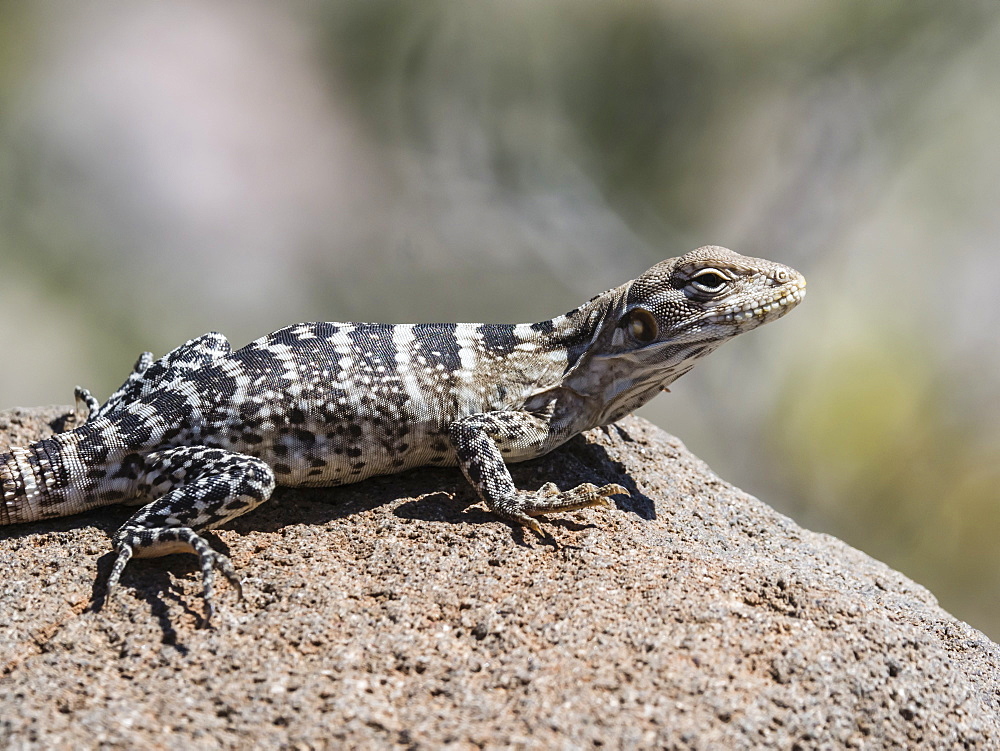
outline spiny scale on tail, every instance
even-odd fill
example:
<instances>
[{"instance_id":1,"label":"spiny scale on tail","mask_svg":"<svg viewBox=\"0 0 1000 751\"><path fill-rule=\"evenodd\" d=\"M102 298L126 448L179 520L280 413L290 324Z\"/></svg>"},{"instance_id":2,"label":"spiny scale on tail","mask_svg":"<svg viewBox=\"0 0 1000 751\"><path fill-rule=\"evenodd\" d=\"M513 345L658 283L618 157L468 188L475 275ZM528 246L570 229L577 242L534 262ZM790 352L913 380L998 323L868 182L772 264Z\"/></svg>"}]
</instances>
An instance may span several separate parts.
<instances>
[{"instance_id":1,"label":"spiny scale on tail","mask_svg":"<svg viewBox=\"0 0 1000 751\"><path fill-rule=\"evenodd\" d=\"M423 465L458 465L489 509L500 518L542 532L535 516L602 504L626 490L619 485L582 485L563 492L550 483L534 493L516 490L506 465L543 455L586 429L611 423L645 403L724 341L783 315L803 298L806 282L796 270L708 245L670 260L554 319L530 324L453 324L303 323L284 328L233 352L224 336L213 332L189 341L160 359L143 352L125 383L102 406L83 388L75 395L88 420L76 429L0 455L0 524L34 521L116 503L142 506L114 536L117 558L107 586L110 595L129 558L188 551L199 555L209 616L215 568L239 585L229 559L211 549L201 534L267 501L275 486L334 486Z\"/></svg>"}]
</instances>

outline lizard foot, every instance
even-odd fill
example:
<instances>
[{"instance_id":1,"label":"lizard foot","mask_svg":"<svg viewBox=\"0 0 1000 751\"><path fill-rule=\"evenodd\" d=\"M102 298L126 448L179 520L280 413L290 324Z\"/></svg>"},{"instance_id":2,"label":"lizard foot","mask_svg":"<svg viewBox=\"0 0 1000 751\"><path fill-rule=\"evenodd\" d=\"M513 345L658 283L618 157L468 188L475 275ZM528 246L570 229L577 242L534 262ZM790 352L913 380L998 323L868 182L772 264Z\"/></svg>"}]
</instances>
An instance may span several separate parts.
<instances>
[{"instance_id":1,"label":"lizard foot","mask_svg":"<svg viewBox=\"0 0 1000 751\"><path fill-rule=\"evenodd\" d=\"M622 494L628 495L629 491L621 485L610 484L599 487L589 483L582 484L570 490L561 492L554 483L548 482L536 492L519 494L509 508L500 509L498 515L527 527L542 535L541 527L533 517L553 512L571 511L598 505L609 505L611 496Z\"/></svg>"},{"instance_id":2,"label":"lizard foot","mask_svg":"<svg viewBox=\"0 0 1000 751\"><path fill-rule=\"evenodd\" d=\"M92 416L96 414L100 407L98 400L93 396L89 390L80 386L76 386L74 390L75 404L75 412L80 422L86 422L90 420Z\"/></svg>"},{"instance_id":3,"label":"lizard foot","mask_svg":"<svg viewBox=\"0 0 1000 751\"><path fill-rule=\"evenodd\" d=\"M219 569L235 588L239 597L243 596L241 582L231 562L228 557L212 549L206 540L188 527L169 527L154 529L130 527L124 527L116 534L115 545L118 555L108 580L106 599L109 600L128 561L134 557L157 557L179 552L191 552L199 557L207 615L206 620L210 622L215 611L213 598L215 568Z\"/></svg>"}]
</instances>

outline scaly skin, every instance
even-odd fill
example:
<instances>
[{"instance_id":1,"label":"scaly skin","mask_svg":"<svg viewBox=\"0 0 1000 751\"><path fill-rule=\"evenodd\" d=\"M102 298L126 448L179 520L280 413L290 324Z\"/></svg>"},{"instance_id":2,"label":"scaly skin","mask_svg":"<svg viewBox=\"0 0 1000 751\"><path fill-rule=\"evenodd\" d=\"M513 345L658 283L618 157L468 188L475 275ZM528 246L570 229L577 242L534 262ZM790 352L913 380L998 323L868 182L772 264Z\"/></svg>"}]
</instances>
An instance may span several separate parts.
<instances>
[{"instance_id":1,"label":"scaly skin","mask_svg":"<svg viewBox=\"0 0 1000 751\"><path fill-rule=\"evenodd\" d=\"M561 492L550 483L535 493L517 491L506 465L543 455L582 431L617 420L648 401L724 341L784 315L803 298L806 283L798 272L775 263L710 245L660 263L633 280L597 296L564 315L533 324L432 324L306 323L289 326L233 352L224 336L212 332L182 345L159 360L144 352L127 380L102 406L85 389L77 389L78 402L89 416L84 426L0 455L0 525L68 515L115 502L142 506L114 536L117 558L107 586L110 595L129 559L190 550L200 558L209 616L215 567L239 586L233 566L199 535L267 501L275 486L334 486L423 465L458 465L490 510L500 518L541 532L536 516L601 504L627 491L619 485L583 485Z\"/></svg>"}]
</instances>

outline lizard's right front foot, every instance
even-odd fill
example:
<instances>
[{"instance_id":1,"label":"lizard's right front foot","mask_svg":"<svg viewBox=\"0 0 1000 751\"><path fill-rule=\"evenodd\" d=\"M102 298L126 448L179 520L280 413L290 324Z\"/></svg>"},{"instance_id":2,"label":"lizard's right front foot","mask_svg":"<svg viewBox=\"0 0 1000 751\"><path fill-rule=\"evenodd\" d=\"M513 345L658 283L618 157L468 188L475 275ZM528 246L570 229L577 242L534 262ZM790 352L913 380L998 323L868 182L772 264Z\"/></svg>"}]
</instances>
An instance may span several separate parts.
<instances>
[{"instance_id":1,"label":"lizard's right front foot","mask_svg":"<svg viewBox=\"0 0 1000 751\"><path fill-rule=\"evenodd\" d=\"M623 494L628 495L629 491L621 485L611 484L598 487L590 483L585 483L567 491L560 492L554 483L548 482L535 492L520 492L513 498L508 501L497 504L491 510L498 516L508 521L515 522L531 529L538 534L543 535L541 527L533 517L553 512L570 511L601 505L609 505L611 496Z\"/></svg>"}]
</instances>

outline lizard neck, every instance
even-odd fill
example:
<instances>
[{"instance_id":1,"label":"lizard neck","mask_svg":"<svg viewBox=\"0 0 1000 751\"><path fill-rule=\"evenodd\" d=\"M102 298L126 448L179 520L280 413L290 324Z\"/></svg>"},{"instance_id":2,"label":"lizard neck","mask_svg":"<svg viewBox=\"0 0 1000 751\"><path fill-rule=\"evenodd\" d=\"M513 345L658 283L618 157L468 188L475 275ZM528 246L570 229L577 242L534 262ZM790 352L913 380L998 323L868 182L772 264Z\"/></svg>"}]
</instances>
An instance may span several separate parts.
<instances>
[{"instance_id":1,"label":"lizard neck","mask_svg":"<svg viewBox=\"0 0 1000 751\"><path fill-rule=\"evenodd\" d=\"M625 285L595 296L583 304L561 315L546 321L531 324L531 328L539 333L540 346L544 351L565 353L565 370L560 380L565 382L567 378L579 365L581 361L593 347L604 323L619 306Z\"/></svg>"},{"instance_id":2,"label":"lizard neck","mask_svg":"<svg viewBox=\"0 0 1000 751\"><path fill-rule=\"evenodd\" d=\"M596 388L586 377L589 354L594 351L606 321L615 317L627 285L600 294L564 314L551 319L526 326L537 333L537 348L555 365L543 387L536 390L524 407L530 411L549 414L553 430L569 436L602 424L606 405L602 391Z\"/></svg>"}]
</instances>

